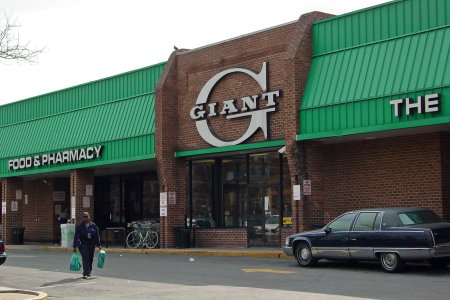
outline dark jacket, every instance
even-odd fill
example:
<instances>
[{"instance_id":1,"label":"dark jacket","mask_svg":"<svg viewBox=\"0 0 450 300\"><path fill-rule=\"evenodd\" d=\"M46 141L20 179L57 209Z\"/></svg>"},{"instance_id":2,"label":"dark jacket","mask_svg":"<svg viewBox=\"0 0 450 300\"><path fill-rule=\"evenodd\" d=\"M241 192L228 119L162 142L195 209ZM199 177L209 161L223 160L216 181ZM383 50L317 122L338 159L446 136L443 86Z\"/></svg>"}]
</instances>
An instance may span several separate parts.
<instances>
[{"instance_id":1,"label":"dark jacket","mask_svg":"<svg viewBox=\"0 0 450 300\"><path fill-rule=\"evenodd\" d=\"M73 243L73 247L79 247L81 244L86 245L94 245L98 247L100 247L100 243L99 230L95 223L91 222L88 227L83 223L78 224L75 229L75 233Z\"/></svg>"}]
</instances>

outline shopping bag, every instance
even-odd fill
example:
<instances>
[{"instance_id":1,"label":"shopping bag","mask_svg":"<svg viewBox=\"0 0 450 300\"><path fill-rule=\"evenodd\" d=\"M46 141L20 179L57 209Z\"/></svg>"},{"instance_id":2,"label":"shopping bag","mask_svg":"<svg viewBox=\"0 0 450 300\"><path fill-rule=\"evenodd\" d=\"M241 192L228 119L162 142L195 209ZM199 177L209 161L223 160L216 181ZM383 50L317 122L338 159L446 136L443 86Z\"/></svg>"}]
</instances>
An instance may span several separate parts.
<instances>
[{"instance_id":1,"label":"shopping bag","mask_svg":"<svg viewBox=\"0 0 450 300\"><path fill-rule=\"evenodd\" d=\"M79 271L81 267L80 259L77 253L75 252L73 252L71 259L70 267L70 271Z\"/></svg>"},{"instance_id":2,"label":"shopping bag","mask_svg":"<svg viewBox=\"0 0 450 300\"><path fill-rule=\"evenodd\" d=\"M104 263L106 255L106 252L104 250L100 250L98 254L98 259L97 266L98 268L102 268L104 267Z\"/></svg>"}]
</instances>

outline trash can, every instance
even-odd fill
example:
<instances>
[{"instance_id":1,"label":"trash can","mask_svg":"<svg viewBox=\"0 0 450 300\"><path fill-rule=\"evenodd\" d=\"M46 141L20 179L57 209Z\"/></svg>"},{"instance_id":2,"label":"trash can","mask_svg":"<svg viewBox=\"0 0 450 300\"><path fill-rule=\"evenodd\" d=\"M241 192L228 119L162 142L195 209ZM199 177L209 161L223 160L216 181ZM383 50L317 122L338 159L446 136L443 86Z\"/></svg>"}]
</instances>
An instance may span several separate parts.
<instances>
[{"instance_id":1,"label":"trash can","mask_svg":"<svg viewBox=\"0 0 450 300\"><path fill-rule=\"evenodd\" d=\"M190 229L185 227L174 227L175 235L175 247L178 248L190 248Z\"/></svg>"},{"instance_id":2,"label":"trash can","mask_svg":"<svg viewBox=\"0 0 450 300\"><path fill-rule=\"evenodd\" d=\"M12 228L11 231L11 244L16 245L23 245L24 233L25 228Z\"/></svg>"}]
</instances>

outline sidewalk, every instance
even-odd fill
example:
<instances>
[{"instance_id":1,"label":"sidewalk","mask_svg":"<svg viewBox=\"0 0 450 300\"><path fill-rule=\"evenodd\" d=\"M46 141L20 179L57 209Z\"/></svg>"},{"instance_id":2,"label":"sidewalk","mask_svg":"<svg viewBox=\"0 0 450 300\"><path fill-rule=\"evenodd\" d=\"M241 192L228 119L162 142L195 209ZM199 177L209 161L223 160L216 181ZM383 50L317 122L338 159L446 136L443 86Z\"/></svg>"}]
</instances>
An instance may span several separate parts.
<instances>
[{"instance_id":1,"label":"sidewalk","mask_svg":"<svg viewBox=\"0 0 450 300\"><path fill-rule=\"evenodd\" d=\"M276 258L289 258L281 249L273 248L194 248L176 249L172 248L164 249L130 249L118 247L110 247L108 248L102 248L108 253L122 253L145 254L149 255L154 254L181 255L204 256L217 256L240 257ZM12 250L28 250L51 251L71 252L73 248L65 248L58 246L46 244L29 244L25 245L7 245L7 251Z\"/></svg>"}]
</instances>

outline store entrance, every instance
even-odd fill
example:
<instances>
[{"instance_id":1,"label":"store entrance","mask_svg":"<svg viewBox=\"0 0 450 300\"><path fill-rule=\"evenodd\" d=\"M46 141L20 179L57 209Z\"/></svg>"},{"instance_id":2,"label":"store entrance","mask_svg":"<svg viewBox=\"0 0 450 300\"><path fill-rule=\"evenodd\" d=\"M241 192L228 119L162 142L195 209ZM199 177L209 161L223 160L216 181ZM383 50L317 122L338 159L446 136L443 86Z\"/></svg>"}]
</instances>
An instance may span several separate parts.
<instances>
[{"instance_id":1,"label":"store entrance","mask_svg":"<svg viewBox=\"0 0 450 300\"><path fill-rule=\"evenodd\" d=\"M253 187L248 189L249 216L248 217L249 222L248 226L249 234L249 247L276 247L280 245L280 206L279 187L270 187L262 186L260 187Z\"/></svg>"},{"instance_id":2,"label":"store entrance","mask_svg":"<svg viewBox=\"0 0 450 300\"><path fill-rule=\"evenodd\" d=\"M119 175L95 177L95 222L100 228L113 227L125 227L129 222L141 220L152 220L159 221L159 187L156 172L149 172L145 173L140 173Z\"/></svg>"}]
</instances>

